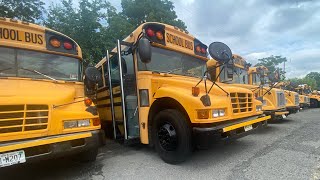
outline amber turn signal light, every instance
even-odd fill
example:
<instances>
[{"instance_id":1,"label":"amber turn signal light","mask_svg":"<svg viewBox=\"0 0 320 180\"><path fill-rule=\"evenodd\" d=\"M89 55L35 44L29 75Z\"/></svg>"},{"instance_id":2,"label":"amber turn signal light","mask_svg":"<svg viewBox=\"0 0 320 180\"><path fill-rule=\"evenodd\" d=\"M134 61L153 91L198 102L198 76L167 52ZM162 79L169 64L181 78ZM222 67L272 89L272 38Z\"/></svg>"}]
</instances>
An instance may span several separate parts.
<instances>
[{"instance_id":1,"label":"amber turn signal light","mask_svg":"<svg viewBox=\"0 0 320 180\"><path fill-rule=\"evenodd\" d=\"M157 33L156 31L156 35L157 39L162 40L163 40L163 36L162 32L158 31Z\"/></svg>"},{"instance_id":2,"label":"amber turn signal light","mask_svg":"<svg viewBox=\"0 0 320 180\"><path fill-rule=\"evenodd\" d=\"M50 41L51 46L56 47L54 48L58 48L62 45L61 44L59 40L55 38L51 38Z\"/></svg>"},{"instance_id":3,"label":"amber turn signal light","mask_svg":"<svg viewBox=\"0 0 320 180\"><path fill-rule=\"evenodd\" d=\"M90 98L86 98L84 101L84 103L86 106L90 106L92 104L92 100Z\"/></svg>"},{"instance_id":4,"label":"amber turn signal light","mask_svg":"<svg viewBox=\"0 0 320 180\"><path fill-rule=\"evenodd\" d=\"M198 109L197 114L198 119L208 119L209 117L209 110L199 110Z\"/></svg>"},{"instance_id":5,"label":"amber turn signal light","mask_svg":"<svg viewBox=\"0 0 320 180\"><path fill-rule=\"evenodd\" d=\"M102 123L100 123L100 118L94 118L92 119L93 125L94 126L98 126Z\"/></svg>"},{"instance_id":6,"label":"amber turn signal light","mask_svg":"<svg viewBox=\"0 0 320 180\"><path fill-rule=\"evenodd\" d=\"M194 96L198 96L200 92L200 88L198 87L192 87L192 95Z\"/></svg>"}]
</instances>

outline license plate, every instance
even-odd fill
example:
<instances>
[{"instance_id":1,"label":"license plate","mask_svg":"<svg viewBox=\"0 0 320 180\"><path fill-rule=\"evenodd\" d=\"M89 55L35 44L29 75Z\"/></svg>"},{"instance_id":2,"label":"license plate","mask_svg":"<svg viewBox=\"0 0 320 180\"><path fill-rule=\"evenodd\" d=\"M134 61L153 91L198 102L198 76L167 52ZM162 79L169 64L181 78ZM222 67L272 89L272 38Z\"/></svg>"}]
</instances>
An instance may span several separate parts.
<instances>
[{"instance_id":1,"label":"license plate","mask_svg":"<svg viewBox=\"0 0 320 180\"><path fill-rule=\"evenodd\" d=\"M286 118L286 114L285 116L283 113L282 118Z\"/></svg>"},{"instance_id":2,"label":"license plate","mask_svg":"<svg viewBox=\"0 0 320 180\"><path fill-rule=\"evenodd\" d=\"M244 126L244 130L247 131L252 130L253 129L252 125L247 125L249 126Z\"/></svg>"},{"instance_id":3,"label":"license plate","mask_svg":"<svg viewBox=\"0 0 320 180\"><path fill-rule=\"evenodd\" d=\"M10 166L12 165L26 162L25 153L23 150L19 150L21 151L17 151L8 153L0 154L0 167Z\"/></svg>"}]
</instances>

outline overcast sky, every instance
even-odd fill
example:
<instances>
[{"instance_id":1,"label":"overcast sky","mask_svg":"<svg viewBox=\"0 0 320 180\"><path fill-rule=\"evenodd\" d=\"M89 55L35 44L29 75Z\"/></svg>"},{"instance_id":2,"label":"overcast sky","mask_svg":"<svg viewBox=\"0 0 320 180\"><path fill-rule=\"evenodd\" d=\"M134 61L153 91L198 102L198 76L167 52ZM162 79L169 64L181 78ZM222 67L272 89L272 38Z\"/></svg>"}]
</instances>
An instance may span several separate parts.
<instances>
[{"instance_id":1,"label":"overcast sky","mask_svg":"<svg viewBox=\"0 0 320 180\"><path fill-rule=\"evenodd\" d=\"M246 58L248 62L255 64L258 58L266 57L272 55L280 55L288 58L286 65L287 77L301 77L312 71L320 72L320 0L221 0L171 0L175 6L175 10L179 18L185 22L190 33L203 42L208 45L212 42L219 41L226 43L234 53L238 54ZM119 10L121 10L121 0L108 0Z\"/></svg>"}]
</instances>

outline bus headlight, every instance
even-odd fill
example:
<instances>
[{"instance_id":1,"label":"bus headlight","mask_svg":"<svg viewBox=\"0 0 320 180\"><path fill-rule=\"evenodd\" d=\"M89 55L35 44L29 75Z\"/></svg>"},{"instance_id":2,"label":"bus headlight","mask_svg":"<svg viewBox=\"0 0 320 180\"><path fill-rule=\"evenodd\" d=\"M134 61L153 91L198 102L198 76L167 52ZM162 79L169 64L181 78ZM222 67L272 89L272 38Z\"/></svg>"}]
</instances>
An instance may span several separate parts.
<instances>
[{"instance_id":1,"label":"bus headlight","mask_svg":"<svg viewBox=\"0 0 320 180\"><path fill-rule=\"evenodd\" d=\"M262 111L262 106L261 105L257 105L256 108L257 113L258 111Z\"/></svg>"},{"instance_id":2,"label":"bus headlight","mask_svg":"<svg viewBox=\"0 0 320 180\"><path fill-rule=\"evenodd\" d=\"M90 126L90 120L88 119L84 119L80 120L70 120L64 121L64 129L67 129L81 127L86 127Z\"/></svg>"},{"instance_id":3,"label":"bus headlight","mask_svg":"<svg viewBox=\"0 0 320 180\"><path fill-rule=\"evenodd\" d=\"M212 117L216 118L219 117L225 116L225 110L223 109L214 109L212 112Z\"/></svg>"},{"instance_id":4,"label":"bus headlight","mask_svg":"<svg viewBox=\"0 0 320 180\"><path fill-rule=\"evenodd\" d=\"M78 127L86 127L90 126L90 120L88 119L84 119L86 120L78 120Z\"/></svg>"}]
</instances>

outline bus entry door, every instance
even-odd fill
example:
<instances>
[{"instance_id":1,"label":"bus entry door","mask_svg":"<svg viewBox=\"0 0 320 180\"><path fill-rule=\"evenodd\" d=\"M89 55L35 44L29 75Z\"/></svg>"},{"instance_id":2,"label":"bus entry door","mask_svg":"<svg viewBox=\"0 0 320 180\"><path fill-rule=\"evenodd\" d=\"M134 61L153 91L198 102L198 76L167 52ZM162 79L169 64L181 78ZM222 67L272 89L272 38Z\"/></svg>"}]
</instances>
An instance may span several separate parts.
<instances>
[{"instance_id":1,"label":"bus entry door","mask_svg":"<svg viewBox=\"0 0 320 180\"><path fill-rule=\"evenodd\" d=\"M108 78L108 83L110 95L111 115L115 139L124 138L125 140L136 139L140 136L139 125L139 117L138 104L136 84L136 78L134 62L132 53L131 48L121 44L118 39L117 46L117 52L112 52L110 59L107 54ZM125 49L122 52L121 48Z\"/></svg>"}]
</instances>

